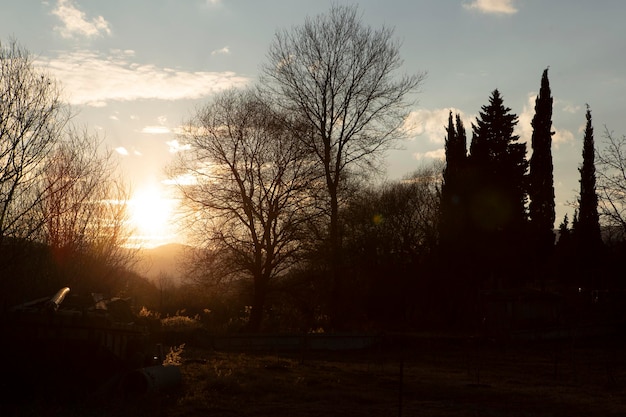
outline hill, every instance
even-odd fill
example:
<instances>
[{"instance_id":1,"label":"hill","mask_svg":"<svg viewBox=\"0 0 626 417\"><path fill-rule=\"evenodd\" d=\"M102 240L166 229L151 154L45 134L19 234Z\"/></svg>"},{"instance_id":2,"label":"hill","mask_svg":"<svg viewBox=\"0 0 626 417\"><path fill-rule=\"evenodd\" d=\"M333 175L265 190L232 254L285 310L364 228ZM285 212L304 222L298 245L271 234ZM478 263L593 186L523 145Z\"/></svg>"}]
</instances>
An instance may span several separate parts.
<instances>
[{"instance_id":1,"label":"hill","mask_svg":"<svg viewBox=\"0 0 626 417\"><path fill-rule=\"evenodd\" d=\"M183 276L183 269L184 255L189 246L173 243L153 248L140 250L137 257L138 261L133 269L139 274L146 277L155 282L161 277L166 276L170 278L173 283L177 285L181 283Z\"/></svg>"}]
</instances>

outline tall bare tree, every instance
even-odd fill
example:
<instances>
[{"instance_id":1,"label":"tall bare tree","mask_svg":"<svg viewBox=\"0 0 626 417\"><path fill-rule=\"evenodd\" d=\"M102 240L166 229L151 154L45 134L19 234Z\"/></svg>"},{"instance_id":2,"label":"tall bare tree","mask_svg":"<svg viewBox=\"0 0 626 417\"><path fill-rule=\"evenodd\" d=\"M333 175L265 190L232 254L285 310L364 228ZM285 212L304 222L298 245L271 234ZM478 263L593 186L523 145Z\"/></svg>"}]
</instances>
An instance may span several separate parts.
<instances>
[{"instance_id":1,"label":"tall bare tree","mask_svg":"<svg viewBox=\"0 0 626 417\"><path fill-rule=\"evenodd\" d=\"M310 200L307 193L309 186L310 170L314 167L305 149L286 127L286 121L275 113L251 91L238 91L232 90L222 94L204 108L199 110L191 121L183 137L191 147L190 151L181 153L172 170L172 176L183 175L193 178L192 184L178 183L181 195L191 220L189 230L195 233L195 243L207 250L209 260L203 267L209 267L208 275L214 280L252 280L253 293L248 330L259 331L269 284L286 271L297 261L301 246L301 238Z\"/></svg>"},{"instance_id":2,"label":"tall bare tree","mask_svg":"<svg viewBox=\"0 0 626 417\"><path fill-rule=\"evenodd\" d=\"M300 114L310 126L311 135L301 137L321 164L328 197L328 213L329 217L328 244L331 255L331 271L333 276L334 298L332 304L338 307L341 302L339 275L340 253L339 197L343 184L351 171L363 175L376 165L383 153L403 132L402 128L410 102L406 101L408 95L418 87L424 78L424 74L409 76L397 74L403 62L399 52L399 42L393 39L394 31L386 27L376 30L363 24L357 7L334 5L328 13L307 19L303 25L277 32L268 53L268 61L263 68L262 85L286 110ZM341 313L336 310L333 314L337 320Z\"/></svg>"},{"instance_id":3,"label":"tall bare tree","mask_svg":"<svg viewBox=\"0 0 626 417\"><path fill-rule=\"evenodd\" d=\"M14 40L7 45L0 44L0 249L6 237L23 238L30 238L42 224L32 218L42 196L39 187L39 178L47 157L61 136L63 129L70 117L68 108L61 99L56 81L34 66L32 56Z\"/></svg>"}]
</instances>

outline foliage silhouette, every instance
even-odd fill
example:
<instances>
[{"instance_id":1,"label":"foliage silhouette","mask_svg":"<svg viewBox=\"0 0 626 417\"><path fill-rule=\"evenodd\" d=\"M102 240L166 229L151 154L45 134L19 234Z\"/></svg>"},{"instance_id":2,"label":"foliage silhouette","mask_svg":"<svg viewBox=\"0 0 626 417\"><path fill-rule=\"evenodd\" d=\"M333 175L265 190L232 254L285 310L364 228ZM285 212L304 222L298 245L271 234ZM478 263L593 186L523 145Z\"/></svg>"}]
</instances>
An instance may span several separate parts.
<instances>
[{"instance_id":1,"label":"foliage silhouette","mask_svg":"<svg viewBox=\"0 0 626 417\"><path fill-rule=\"evenodd\" d=\"M530 201L529 206L529 214L532 237L530 241L536 256L543 257L548 257L552 250L554 243L555 197L553 181L553 167L551 147L552 141L551 137L555 133L551 130L552 120L552 108L553 100L550 89L548 77L548 68L543 73L541 81L541 87L535 102L535 114L532 121L533 132L531 142L533 152L529 164L530 168L528 193Z\"/></svg>"},{"instance_id":2,"label":"foliage silhouette","mask_svg":"<svg viewBox=\"0 0 626 417\"><path fill-rule=\"evenodd\" d=\"M332 294L331 316L336 328L341 326L342 309L345 304L342 299L350 289L343 284L339 270L341 263L340 197L350 173L363 176L376 167L378 160L394 141L405 133L402 128L408 111L406 98L421 84L424 75L406 76L396 75L402 64L399 52L399 43L393 39L393 30L385 27L375 30L362 24L357 7L333 5L328 13L307 19L303 25L277 32L268 52L268 63L263 66L262 86L279 106L300 116L309 126L309 134L301 138L314 154L323 173L323 179L327 192L328 231L324 245L328 247Z\"/></svg>"}]
</instances>

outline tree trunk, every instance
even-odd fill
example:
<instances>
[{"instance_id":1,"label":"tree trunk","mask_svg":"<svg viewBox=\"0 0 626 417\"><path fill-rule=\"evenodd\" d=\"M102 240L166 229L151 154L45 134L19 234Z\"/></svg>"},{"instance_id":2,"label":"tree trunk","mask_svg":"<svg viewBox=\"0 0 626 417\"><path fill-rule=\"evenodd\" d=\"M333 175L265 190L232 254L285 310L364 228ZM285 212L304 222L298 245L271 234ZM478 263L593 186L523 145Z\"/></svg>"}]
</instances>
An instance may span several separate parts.
<instances>
[{"instance_id":1,"label":"tree trunk","mask_svg":"<svg viewBox=\"0 0 626 417\"><path fill-rule=\"evenodd\" d=\"M266 296L266 289L265 280L257 277L254 281L254 291L250 314L249 320L245 330L251 333L256 333L260 332L262 324L264 307Z\"/></svg>"},{"instance_id":2,"label":"tree trunk","mask_svg":"<svg viewBox=\"0 0 626 417\"><path fill-rule=\"evenodd\" d=\"M331 292L330 297L330 323L333 331L342 330L344 326L345 310L342 300L344 299L344 284L340 273L342 260L341 251L341 240L339 222L338 199L336 186L334 189L330 189L331 193L331 212L329 236L329 245L330 251L329 255L330 267L330 288Z\"/></svg>"}]
</instances>

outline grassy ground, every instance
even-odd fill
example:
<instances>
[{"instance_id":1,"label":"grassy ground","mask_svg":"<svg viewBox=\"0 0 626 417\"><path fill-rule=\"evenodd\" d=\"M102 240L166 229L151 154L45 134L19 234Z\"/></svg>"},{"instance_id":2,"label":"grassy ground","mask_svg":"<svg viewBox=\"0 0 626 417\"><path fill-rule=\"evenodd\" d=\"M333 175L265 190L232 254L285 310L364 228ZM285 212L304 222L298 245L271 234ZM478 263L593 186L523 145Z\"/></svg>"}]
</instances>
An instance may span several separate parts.
<instances>
[{"instance_id":1,"label":"grassy ground","mask_svg":"<svg viewBox=\"0 0 626 417\"><path fill-rule=\"evenodd\" d=\"M626 344L614 341L575 342L569 341L519 345L514 348L461 339L417 339L403 347L383 348L366 351L329 353L305 352L290 354L273 352L265 353L221 352L186 346L183 352L181 365L182 383L175 389L132 400L106 398L99 401L83 401L50 409L47 415L140 416L276 416L561 416L626 416ZM37 408L36 403L31 410L42 411L43 403ZM24 410L13 415L28 415Z\"/></svg>"}]
</instances>

